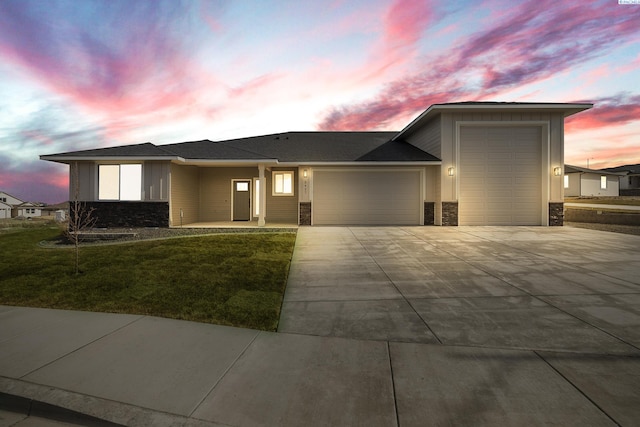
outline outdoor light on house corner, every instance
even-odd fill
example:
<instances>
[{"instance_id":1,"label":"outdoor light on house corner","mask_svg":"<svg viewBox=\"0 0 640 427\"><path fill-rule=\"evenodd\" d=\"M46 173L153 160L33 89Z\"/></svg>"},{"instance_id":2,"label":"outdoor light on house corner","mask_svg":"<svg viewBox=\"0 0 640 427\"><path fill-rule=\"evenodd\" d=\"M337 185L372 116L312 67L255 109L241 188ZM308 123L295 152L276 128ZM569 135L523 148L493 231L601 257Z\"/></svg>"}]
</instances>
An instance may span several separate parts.
<instances>
[{"instance_id":1,"label":"outdoor light on house corner","mask_svg":"<svg viewBox=\"0 0 640 427\"><path fill-rule=\"evenodd\" d=\"M553 172L555 177L556 176L561 176L562 174L562 168L560 167L554 167Z\"/></svg>"},{"instance_id":2,"label":"outdoor light on house corner","mask_svg":"<svg viewBox=\"0 0 640 427\"><path fill-rule=\"evenodd\" d=\"M449 167L448 170L448 176L454 176L455 170L455 168L453 167Z\"/></svg>"},{"instance_id":3,"label":"outdoor light on house corner","mask_svg":"<svg viewBox=\"0 0 640 427\"><path fill-rule=\"evenodd\" d=\"M303 177L306 178L308 177L308 173L307 169L304 169L303 172Z\"/></svg>"}]
</instances>

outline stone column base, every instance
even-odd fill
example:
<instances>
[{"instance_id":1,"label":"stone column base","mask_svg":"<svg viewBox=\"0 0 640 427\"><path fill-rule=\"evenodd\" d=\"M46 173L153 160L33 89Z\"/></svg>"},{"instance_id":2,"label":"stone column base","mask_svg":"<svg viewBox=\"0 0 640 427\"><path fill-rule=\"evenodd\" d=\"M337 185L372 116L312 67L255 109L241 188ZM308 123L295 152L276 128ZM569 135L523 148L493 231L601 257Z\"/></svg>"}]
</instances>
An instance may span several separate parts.
<instances>
[{"instance_id":1,"label":"stone column base","mask_svg":"<svg viewBox=\"0 0 640 427\"><path fill-rule=\"evenodd\" d=\"M435 202L424 202L424 218L423 225L434 225L435 215Z\"/></svg>"},{"instance_id":2,"label":"stone column base","mask_svg":"<svg viewBox=\"0 0 640 427\"><path fill-rule=\"evenodd\" d=\"M300 207L299 211L300 211L299 225L311 225L311 215L312 211L311 202L300 202Z\"/></svg>"},{"instance_id":3,"label":"stone column base","mask_svg":"<svg viewBox=\"0 0 640 427\"><path fill-rule=\"evenodd\" d=\"M563 226L564 216L564 207L562 202L549 202L549 226Z\"/></svg>"},{"instance_id":4,"label":"stone column base","mask_svg":"<svg viewBox=\"0 0 640 427\"><path fill-rule=\"evenodd\" d=\"M442 226L458 226L458 202L442 202Z\"/></svg>"}]
</instances>

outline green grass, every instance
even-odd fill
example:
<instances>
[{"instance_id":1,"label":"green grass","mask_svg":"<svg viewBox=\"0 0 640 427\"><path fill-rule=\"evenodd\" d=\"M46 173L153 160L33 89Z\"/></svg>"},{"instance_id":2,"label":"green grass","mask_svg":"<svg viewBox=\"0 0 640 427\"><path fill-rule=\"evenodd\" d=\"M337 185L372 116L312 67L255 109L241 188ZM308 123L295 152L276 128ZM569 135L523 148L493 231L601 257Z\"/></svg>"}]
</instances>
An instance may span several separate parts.
<instances>
[{"instance_id":1,"label":"green grass","mask_svg":"<svg viewBox=\"0 0 640 427\"><path fill-rule=\"evenodd\" d=\"M74 275L74 252L71 248L55 249L39 247L37 242L56 238L60 233L60 228L50 227L0 229L0 304L104 312L140 314L268 330L276 330L295 239L295 233L266 233L234 234L147 241L114 245L80 247L80 275Z\"/></svg>"}]
</instances>

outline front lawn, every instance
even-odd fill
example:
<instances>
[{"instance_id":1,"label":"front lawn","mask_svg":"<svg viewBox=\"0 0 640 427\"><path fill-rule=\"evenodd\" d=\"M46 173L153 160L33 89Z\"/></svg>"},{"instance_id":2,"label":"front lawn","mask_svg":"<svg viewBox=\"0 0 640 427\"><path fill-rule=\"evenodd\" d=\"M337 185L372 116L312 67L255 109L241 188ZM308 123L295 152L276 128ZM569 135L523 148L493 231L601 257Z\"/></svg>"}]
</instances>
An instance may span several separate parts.
<instances>
[{"instance_id":1,"label":"front lawn","mask_svg":"<svg viewBox=\"0 0 640 427\"><path fill-rule=\"evenodd\" d=\"M276 330L295 239L295 233L271 233L225 234L197 237L189 237L99 246L80 247L80 275L74 275L74 252L72 248L52 249L38 246L38 242L53 239L61 233L57 226L0 230L0 304L37 307L149 315L268 330Z\"/></svg>"}]
</instances>

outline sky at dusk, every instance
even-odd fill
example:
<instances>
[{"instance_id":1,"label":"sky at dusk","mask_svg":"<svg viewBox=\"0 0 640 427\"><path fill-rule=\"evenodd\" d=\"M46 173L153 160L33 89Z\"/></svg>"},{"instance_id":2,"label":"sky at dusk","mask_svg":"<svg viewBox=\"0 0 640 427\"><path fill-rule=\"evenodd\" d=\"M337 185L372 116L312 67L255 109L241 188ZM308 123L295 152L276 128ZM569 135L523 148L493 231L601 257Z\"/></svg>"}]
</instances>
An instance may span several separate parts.
<instances>
[{"instance_id":1,"label":"sky at dusk","mask_svg":"<svg viewBox=\"0 0 640 427\"><path fill-rule=\"evenodd\" d=\"M565 163L595 168L640 163L640 5L620 5L617 0L450 1L446 0L247 0L243 1L113 0L0 0L0 190L25 200L55 203L68 199L67 166L39 160L38 155L146 142L161 144L204 139L219 140L289 131L328 130L399 130L433 103L469 101L592 102L595 107L566 121Z\"/></svg>"}]
</instances>

